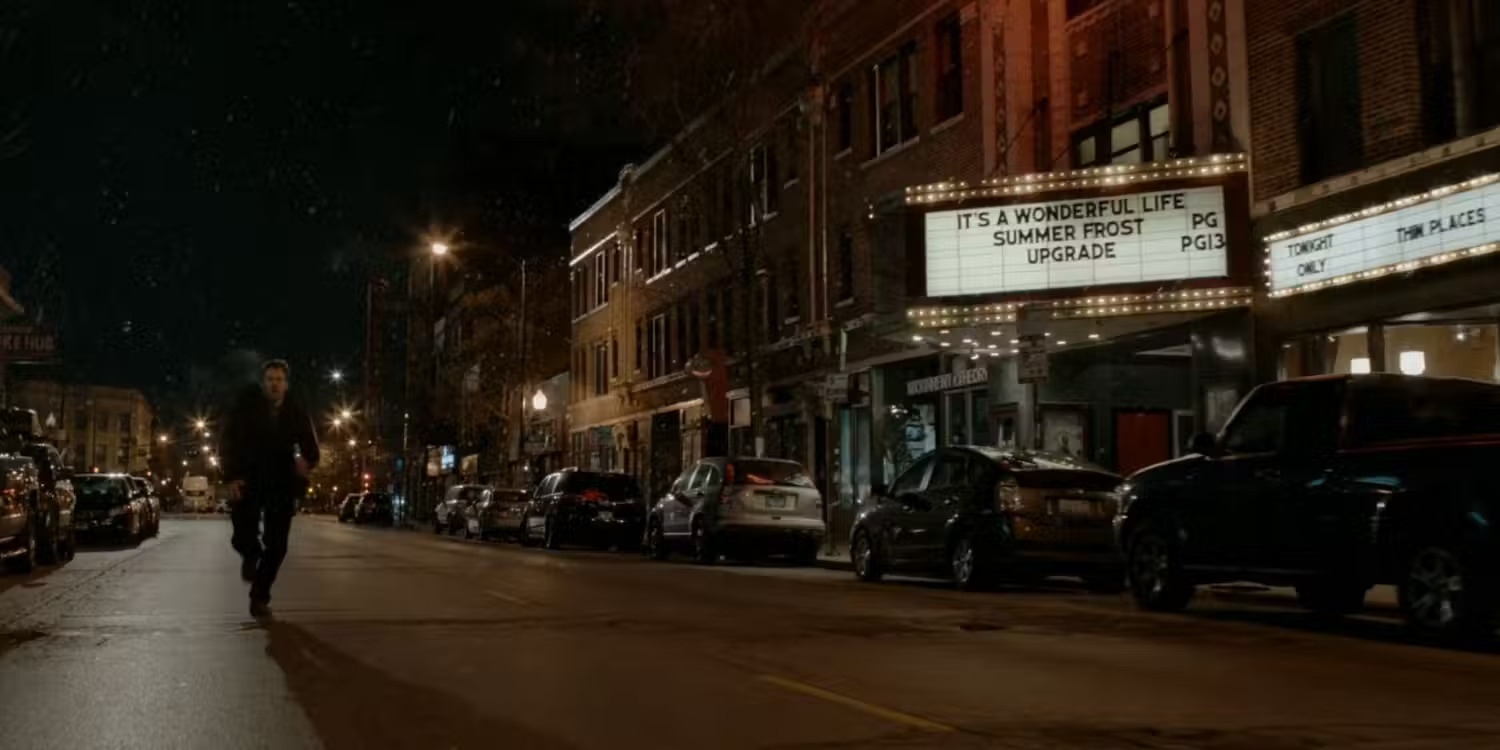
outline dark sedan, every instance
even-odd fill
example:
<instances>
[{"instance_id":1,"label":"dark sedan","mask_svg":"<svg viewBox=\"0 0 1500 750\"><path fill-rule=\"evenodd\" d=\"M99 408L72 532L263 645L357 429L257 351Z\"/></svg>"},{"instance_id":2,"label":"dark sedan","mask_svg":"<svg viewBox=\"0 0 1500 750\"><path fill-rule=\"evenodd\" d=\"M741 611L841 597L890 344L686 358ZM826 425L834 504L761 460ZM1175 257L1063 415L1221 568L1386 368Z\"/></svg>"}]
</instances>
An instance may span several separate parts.
<instances>
[{"instance_id":1,"label":"dark sedan","mask_svg":"<svg viewBox=\"0 0 1500 750\"><path fill-rule=\"evenodd\" d=\"M355 510L354 524L394 525L394 507L390 496L382 493L364 493L359 500Z\"/></svg>"},{"instance_id":2,"label":"dark sedan","mask_svg":"<svg viewBox=\"0 0 1500 750\"><path fill-rule=\"evenodd\" d=\"M555 549L567 544L586 544L601 549L609 548L634 549L639 547L644 529L645 505L643 494L635 478L626 474L567 469L547 476L538 486L524 513L521 538L523 544L531 545L539 542L549 549Z\"/></svg>"},{"instance_id":3,"label":"dark sedan","mask_svg":"<svg viewBox=\"0 0 1500 750\"><path fill-rule=\"evenodd\" d=\"M74 477L72 483L76 499L75 523L78 534L94 537L109 537L119 541L138 542L145 536L149 527L149 511L144 500L140 498L129 477L122 474L82 474Z\"/></svg>"},{"instance_id":4,"label":"dark sedan","mask_svg":"<svg viewBox=\"0 0 1500 750\"><path fill-rule=\"evenodd\" d=\"M1095 590L1116 591L1123 589L1123 567L1112 541L1112 521L1118 502L1120 476L1068 456L981 447L949 447L925 455L904 472L890 488L875 487L876 506L859 515L851 534L851 555L856 575L863 580L877 581L887 572L937 573L949 577L961 588L977 587L1001 577L1025 580L1051 575L1078 575Z\"/></svg>"}]
</instances>

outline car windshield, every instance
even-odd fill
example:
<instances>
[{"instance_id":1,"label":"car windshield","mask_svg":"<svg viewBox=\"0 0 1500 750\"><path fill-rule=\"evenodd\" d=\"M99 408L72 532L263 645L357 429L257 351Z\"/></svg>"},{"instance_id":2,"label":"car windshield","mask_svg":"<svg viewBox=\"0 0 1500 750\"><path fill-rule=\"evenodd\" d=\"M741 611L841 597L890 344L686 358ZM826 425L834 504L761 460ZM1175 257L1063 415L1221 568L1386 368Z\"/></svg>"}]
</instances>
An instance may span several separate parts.
<instances>
[{"instance_id":1,"label":"car windshield","mask_svg":"<svg viewBox=\"0 0 1500 750\"><path fill-rule=\"evenodd\" d=\"M812 480L801 465L793 461L752 460L737 460L728 466L726 482L731 485L767 485L811 488L815 486Z\"/></svg>"},{"instance_id":2,"label":"car windshield","mask_svg":"<svg viewBox=\"0 0 1500 750\"><path fill-rule=\"evenodd\" d=\"M73 486L75 494L81 501L92 499L119 498L127 497L130 491L125 480L115 477L92 475L81 475L73 479Z\"/></svg>"},{"instance_id":3,"label":"car windshield","mask_svg":"<svg viewBox=\"0 0 1500 750\"><path fill-rule=\"evenodd\" d=\"M573 472L565 474L559 487L560 493L581 494L591 491L600 493L616 499L639 498L642 494L636 480L629 475L588 472Z\"/></svg>"},{"instance_id":4,"label":"car windshield","mask_svg":"<svg viewBox=\"0 0 1500 750\"><path fill-rule=\"evenodd\" d=\"M455 499L461 500L467 502L473 502L480 499L487 488L483 486L464 486L456 489Z\"/></svg>"}]
</instances>

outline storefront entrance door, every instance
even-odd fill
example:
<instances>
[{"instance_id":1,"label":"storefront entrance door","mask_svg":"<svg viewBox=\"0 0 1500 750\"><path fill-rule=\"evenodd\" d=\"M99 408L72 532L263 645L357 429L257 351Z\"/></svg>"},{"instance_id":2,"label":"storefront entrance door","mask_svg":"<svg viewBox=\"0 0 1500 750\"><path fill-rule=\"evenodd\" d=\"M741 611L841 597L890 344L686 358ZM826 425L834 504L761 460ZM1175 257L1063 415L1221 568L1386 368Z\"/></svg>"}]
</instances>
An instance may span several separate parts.
<instances>
[{"instance_id":1,"label":"storefront entrance door","mask_svg":"<svg viewBox=\"0 0 1500 750\"><path fill-rule=\"evenodd\" d=\"M1115 439L1118 473L1128 475L1137 470L1173 458L1172 431L1172 412L1164 410L1122 411L1115 413Z\"/></svg>"}]
</instances>

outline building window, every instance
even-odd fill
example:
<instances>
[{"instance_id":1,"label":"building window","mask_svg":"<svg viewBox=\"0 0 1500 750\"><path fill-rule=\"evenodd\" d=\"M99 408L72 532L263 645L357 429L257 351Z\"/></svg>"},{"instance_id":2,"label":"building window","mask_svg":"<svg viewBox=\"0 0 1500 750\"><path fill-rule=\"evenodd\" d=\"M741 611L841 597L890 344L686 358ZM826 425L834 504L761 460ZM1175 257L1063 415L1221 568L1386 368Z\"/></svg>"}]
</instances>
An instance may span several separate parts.
<instances>
[{"instance_id":1,"label":"building window","mask_svg":"<svg viewBox=\"0 0 1500 750\"><path fill-rule=\"evenodd\" d=\"M606 263L606 253L598 252L594 256L592 265L595 283L595 292L594 309L603 305L608 301L608 281Z\"/></svg>"},{"instance_id":2,"label":"building window","mask_svg":"<svg viewBox=\"0 0 1500 750\"><path fill-rule=\"evenodd\" d=\"M609 250L609 281L610 285L617 284L624 272L622 264L623 260L622 250L620 242L614 241Z\"/></svg>"},{"instance_id":3,"label":"building window","mask_svg":"<svg viewBox=\"0 0 1500 750\"><path fill-rule=\"evenodd\" d=\"M719 297L712 289L705 294L705 315L704 324L706 339L706 348L711 350L720 348L720 332Z\"/></svg>"},{"instance_id":4,"label":"building window","mask_svg":"<svg viewBox=\"0 0 1500 750\"><path fill-rule=\"evenodd\" d=\"M1134 107L1126 114L1112 121L1102 121L1077 131L1073 137L1073 165L1080 168L1110 164L1136 164L1146 162L1163 161L1170 157L1170 109L1163 99L1150 104Z\"/></svg>"},{"instance_id":5,"label":"building window","mask_svg":"<svg viewBox=\"0 0 1500 750\"><path fill-rule=\"evenodd\" d=\"M1500 14L1491 3L1472 0L1467 2L1430 2L1418 4L1419 51L1422 71L1424 141L1431 146L1500 125L1500 99L1483 94L1483 82L1500 79ZM1454 74L1459 68L1467 72L1461 79Z\"/></svg>"},{"instance_id":6,"label":"building window","mask_svg":"<svg viewBox=\"0 0 1500 750\"><path fill-rule=\"evenodd\" d=\"M873 141L875 155L879 155L916 137L916 108L917 104L916 49L914 44L908 44L895 55L875 66L871 72L872 131L876 136Z\"/></svg>"},{"instance_id":7,"label":"building window","mask_svg":"<svg viewBox=\"0 0 1500 750\"><path fill-rule=\"evenodd\" d=\"M726 354L732 354L735 350L736 332L734 327L735 315L735 294L733 288L724 288L722 292L720 304L722 324L722 344Z\"/></svg>"},{"instance_id":8,"label":"building window","mask_svg":"<svg viewBox=\"0 0 1500 750\"><path fill-rule=\"evenodd\" d=\"M80 431L87 431L89 427L89 415L86 409L75 410L74 421L74 429Z\"/></svg>"},{"instance_id":9,"label":"building window","mask_svg":"<svg viewBox=\"0 0 1500 750\"><path fill-rule=\"evenodd\" d=\"M670 227L666 211L660 210L653 215L652 232L654 243L651 255L651 263L647 272L649 276L654 276L669 268L671 255L670 240Z\"/></svg>"},{"instance_id":10,"label":"building window","mask_svg":"<svg viewBox=\"0 0 1500 750\"><path fill-rule=\"evenodd\" d=\"M786 307L785 314L787 323L799 321L801 317L801 289L800 264L794 260L792 263L788 264L785 276L786 298ZM791 252L794 256L796 252L794 248Z\"/></svg>"},{"instance_id":11,"label":"building window","mask_svg":"<svg viewBox=\"0 0 1500 750\"><path fill-rule=\"evenodd\" d=\"M837 154L852 150L853 146L854 104L853 100L854 94L853 86L846 82L839 85L836 94L836 123Z\"/></svg>"},{"instance_id":12,"label":"building window","mask_svg":"<svg viewBox=\"0 0 1500 750\"><path fill-rule=\"evenodd\" d=\"M592 371L593 395L598 396L606 395L608 391L608 346L602 343L595 346L594 351L594 358Z\"/></svg>"},{"instance_id":13,"label":"building window","mask_svg":"<svg viewBox=\"0 0 1500 750\"><path fill-rule=\"evenodd\" d=\"M670 360L670 367L673 372L680 370L685 363L689 346L688 331L688 318L686 305L678 305L675 311L675 343Z\"/></svg>"},{"instance_id":14,"label":"building window","mask_svg":"<svg viewBox=\"0 0 1500 750\"><path fill-rule=\"evenodd\" d=\"M649 322L648 341L648 379L655 379L663 376L668 370L667 362L668 336L668 320L666 314L653 316Z\"/></svg>"},{"instance_id":15,"label":"building window","mask_svg":"<svg viewBox=\"0 0 1500 750\"><path fill-rule=\"evenodd\" d=\"M727 238L737 229L739 220L737 209L736 181L734 177L734 169L730 166L726 166L720 175L719 180L721 205L719 218L720 222L719 236Z\"/></svg>"},{"instance_id":16,"label":"building window","mask_svg":"<svg viewBox=\"0 0 1500 750\"><path fill-rule=\"evenodd\" d=\"M763 144L752 148L750 162L750 180L752 192L751 222L752 226L760 219L774 215L779 209L779 200L780 186L777 161L774 149Z\"/></svg>"},{"instance_id":17,"label":"building window","mask_svg":"<svg viewBox=\"0 0 1500 750\"><path fill-rule=\"evenodd\" d=\"M782 136L782 145L780 151L784 156L783 179L785 184L796 182L799 178L801 155L799 136L802 129L801 117L794 116L789 118L781 130Z\"/></svg>"},{"instance_id":18,"label":"building window","mask_svg":"<svg viewBox=\"0 0 1500 750\"><path fill-rule=\"evenodd\" d=\"M123 413L118 415L118 422L119 432L125 435L129 435L132 430L132 415L128 413Z\"/></svg>"},{"instance_id":19,"label":"building window","mask_svg":"<svg viewBox=\"0 0 1500 750\"><path fill-rule=\"evenodd\" d=\"M760 290L765 340L770 341L778 339L780 327L778 292L775 282L774 274L767 272L761 280ZM753 340L749 345L756 345Z\"/></svg>"},{"instance_id":20,"label":"building window","mask_svg":"<svg viewBox=\"0 0 1500 750\"><path fill-rule=\"evenodd\" d=\"M687 327L686 346L683 353L684 364L700 351L702 347L701 327L702 323L700 302L694 298L687 305Z\"/></svg>"},{"instance_id":21,"label":"building window","mask_svg":"<svg viewBox=\"0 0 1500 750\"><path fill-rule=\"evenodd\" d=\"M610 378L619 378L620 374L619 353L618 338L612 337L610 343Z\"/></svg>"},{"instance_id":22,"label":"building window","mask_svg":"<svg viewBox=\"0 0 1500 750\"><path fill-rule=\"evenodd\" d=\"M634 370L640 373L645 367L646 362L645 353L645 326L643 320L637 319L635 326L635 351Z\"/></svg>"},{"instance_id":23,"label":"building window","mask_svg":"<svg viewBox=\"0 0 1500 750\"><path fill-rule=\"evenodd\" d=\"M1301 178L1304 185L1358 169L1363 159L1363 146L1357 39L1355 22L1351 14L1298 35L1296 40L1298 131L1301 159Z\"/></svg>"},{"instance_id":24,"label":"building window","mask_svg":"<svg viewBox=\"0 0 1500 750\"><path fill-rule=\"evenodd\" d=\"M838 287L839 301L851 300L854 296L854 239L849 229L845 228L840 231L837 250L838 254Z\"/></svg>"},{"instance_id":25,"label":"building window","mask_svg":"<svg viewBox=\"0 0 1500 750\"><path fill-rule=\"evenodd\" d=\"M942 122L962 114L964 110L963 91L963 72L961 24L959 15L956 13L939 22L936 27L937 97L937 121Z\"/></svg>"}]
</instances>

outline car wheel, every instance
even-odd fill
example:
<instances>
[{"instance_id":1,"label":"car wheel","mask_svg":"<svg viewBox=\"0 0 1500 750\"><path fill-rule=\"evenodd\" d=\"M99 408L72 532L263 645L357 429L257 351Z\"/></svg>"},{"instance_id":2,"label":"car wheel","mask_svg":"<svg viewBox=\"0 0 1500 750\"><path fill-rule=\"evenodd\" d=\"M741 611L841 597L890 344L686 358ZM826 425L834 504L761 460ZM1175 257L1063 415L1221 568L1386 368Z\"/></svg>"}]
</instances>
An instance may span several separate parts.
<instances>
[{"instance_id":1,"label":"car wheel","mask_svg":"<svg viewBox=\"0 0 1500 750\"><path fill-rule=\"evenodd\" d=\"M979 547L972 534L964 534L950 548L950 574L955 585L961 590L974 590L983 587L987 582L989 572Z\"/></svg>"},{"instance_id":2,"label":"car wheel","mask_svg":"<svg viewBox=\"0 0 1500 750\"><path fill-rule=\"evenodd\" d=\"M561 546L561 530L555 520L555 515L550 515L545 518L544 524L543 539L545 548L551 550L558 550Z\"/></svg>"},{"instance_id":3,"label":"car wheel","mask_svg":"<svg viewBox=\"0 0 1500 750\"><path fill-rule=\"evenodd\" d=\"M717 560L717 554L712 537L701 520L694 520L691 529L691 538L695 562L704 565L713 565Z\"/></svg>"},{"instance_id":4,"label":"car wheel","mask_svg":"<svg viewBox=\"0 0 1500 750\"><path fill-rule=\"evenodd\" d=\"M851 546L851 560L856 577L861 581L872 582L879 582L886 572L886 563L883 553L867 531L861 530L856 533Z\"/></svg>"},{"instance_id":5,"label":"car wheel","mask_svg":"<svg viewBox=\"0 0 1500 750\"><path fill-rule=\"evenodd\" d=\"M1398 588L1399 600L1409 626L1419 633L1442 636L1464 636L1485 635L1493 631L1496 623L1497 598L1493 586L1486 586L1460 553L1445 545L1433 545L1420 548L1412 556Z\"/></svg>"},{"instance_id":6,"label":"car wheel","mask_svg":"<svg viewBox=\"0 0 1500 750\"><path fill-rule=\"evenodd\" d=\"M659 521L652 520L648 526L645 552L650 559L658 561L665 561L670 555L670 550L667 545L663 529Z\"/></svg>"},{"instance_id":7,"label":"car wheel","mask_svg":"<svg viewBox=\"0 0 1500 750\"><path fill-rule=\"evenodd\" d=\"M28 519L26 534L26 544L23 554L11 559L10 564L13 570L20 573L31 573L37 566L38 541L34 519Z\"/></svg>"},{"instance_id":8,"label":"car wheel","mask_svg":"<svg viewBox=\"0 0 1500 750\"><path fill-rule=\"evenodd\" d=\"M1368 589L1360 580L1345 577L1331 577L1306 582L1296 587L1296 591L1299 602L1306 608L1319 615L1335 617L1356 613L1362 609Z\"/></svg>"},{"instance_id":9,"label":"car wheel","mask_svg":"<svg viewBox=\"0 0 1500 750\"><path fill-rule=\"evenodd\" d=\"M1185 608L1194 593L1194 587L1187 582L1181 568L1181 552L1177 540L1151 527L1145 527L1133 535L1127 553L1128 582L1133 598L1142 608L1158 611L1178 611Z\"/></svg>"}]
</instances>

